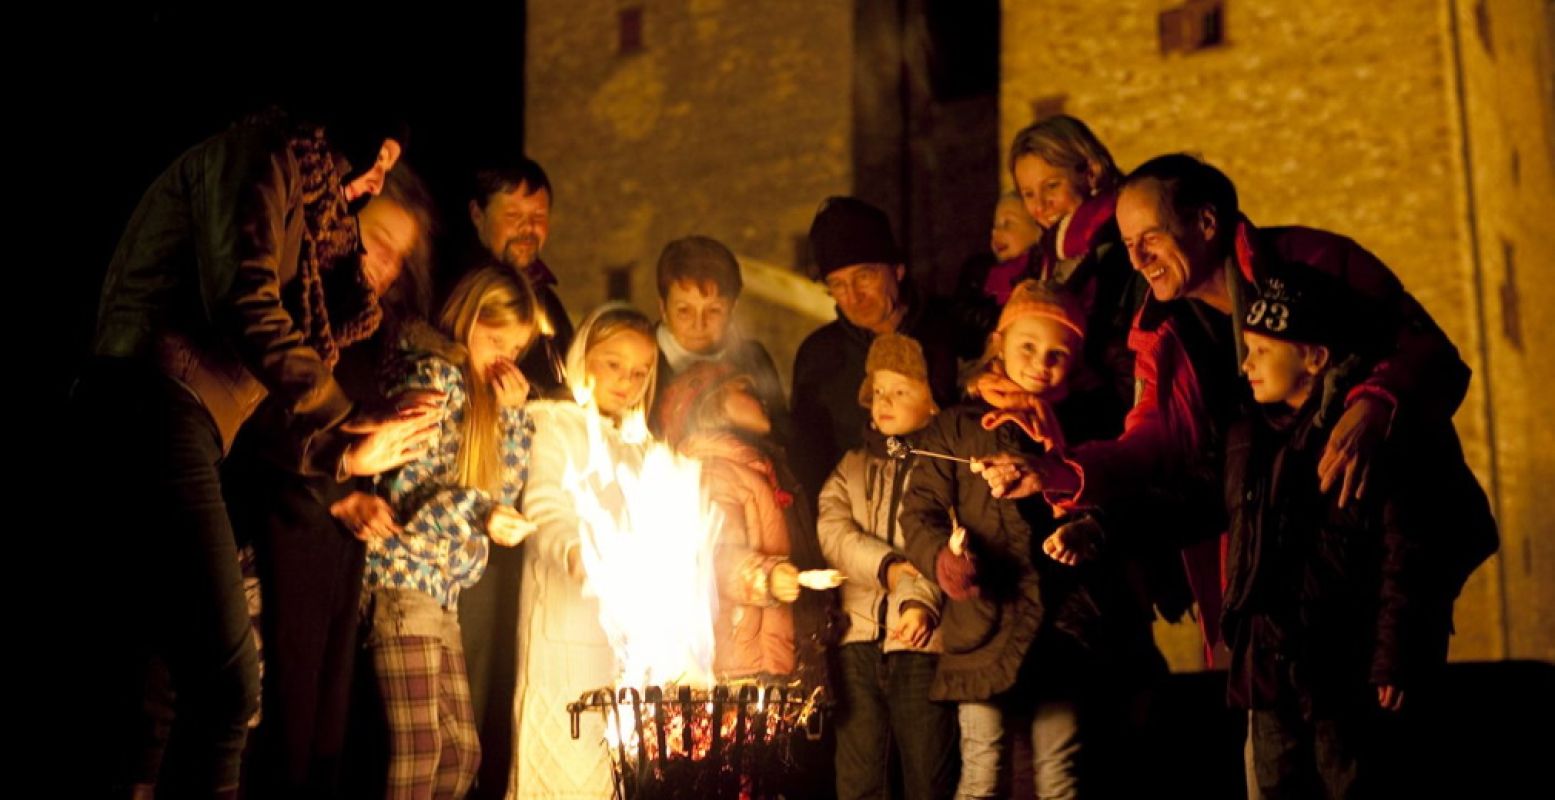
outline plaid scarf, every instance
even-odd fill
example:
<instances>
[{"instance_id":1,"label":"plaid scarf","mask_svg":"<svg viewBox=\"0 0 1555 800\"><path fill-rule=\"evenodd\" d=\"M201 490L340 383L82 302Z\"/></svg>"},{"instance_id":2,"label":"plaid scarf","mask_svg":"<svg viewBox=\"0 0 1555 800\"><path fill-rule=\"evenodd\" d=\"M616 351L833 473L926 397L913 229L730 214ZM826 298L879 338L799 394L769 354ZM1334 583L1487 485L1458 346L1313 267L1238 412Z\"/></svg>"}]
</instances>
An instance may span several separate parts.
<instances>
[{"instance_id":1,"label":"plaid scarf","mask_svg":"<svg viewBox=\"0 0 1555 800\"><path fill-rule=\"evenodd\" d=\"M357 222L346 201L334 157L321 127L300 129L286 142L289 150L299 163L304 226L295 292L288 292L288 309L299 322L307 344L318 352L327 368L334 369L341 348L371 336L383 316L377 298L359 267L359 234ZM331 317L344 322L332 326Z\"/></svg>"}]
</instances>

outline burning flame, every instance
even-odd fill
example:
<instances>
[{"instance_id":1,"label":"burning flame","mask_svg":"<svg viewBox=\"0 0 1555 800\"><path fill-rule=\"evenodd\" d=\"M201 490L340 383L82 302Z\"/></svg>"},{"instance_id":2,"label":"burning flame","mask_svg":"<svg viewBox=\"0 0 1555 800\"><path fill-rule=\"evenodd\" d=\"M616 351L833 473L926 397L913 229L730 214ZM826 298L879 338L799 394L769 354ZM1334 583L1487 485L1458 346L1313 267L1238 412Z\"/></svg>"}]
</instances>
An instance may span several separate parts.
<instances>
[{"instance_id":1,"label":"burning flame","mask_svg":"<svg viewBox=\"0 0 1555 800\"><path fill-rule=\"evenodd\" d=\"M713 622L716 598L714 546L722 517L702 491L699 463L681 456L661 442L651 440L640 411L621 421L621 441L633 446L627 453L613 453L594 403L591 382L573 388L576 399L584 407L588 439L587 463L568 464L564 482L573 499L579 522L581 562L586 574L585 591L599 597L600 621L617 658L620 685L668 684L709 685L713 682Z\"/></svg>"},{"instance_id":2,"label":"burning flame","mask_svg":"<svg viewBox=\"0 0 1555 800\"><path fill-rule=\"evenodd\" d=\"M634 776L642 756L661 767L665 760L705 761L717 749L725 761L731 758L730 745L737 742L744 746L773 745L798 728L805 727L816 710L822 690L818 688L807 694L738 683L727 685L728 694L709 701L707 692L690 692L688 697L677 697L680 691L641 695L627 688L614 697L593 695L588 706L581 701L572 713L602 712L605 723L604 742L613 757ZM784 691L773 703L768 702L774 691ZM754 693L741 691L755 687Z\"/></svg>"}]
</instances>

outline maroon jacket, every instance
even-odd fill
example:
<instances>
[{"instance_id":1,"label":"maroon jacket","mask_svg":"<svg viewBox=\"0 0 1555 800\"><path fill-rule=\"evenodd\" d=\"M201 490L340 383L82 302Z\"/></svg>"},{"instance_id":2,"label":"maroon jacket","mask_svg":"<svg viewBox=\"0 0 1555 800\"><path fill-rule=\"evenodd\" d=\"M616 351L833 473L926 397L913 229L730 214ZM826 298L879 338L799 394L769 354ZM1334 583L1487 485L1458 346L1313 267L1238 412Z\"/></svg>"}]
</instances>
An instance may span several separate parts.
<instances>
[{"instance_id":1,"label":"maroon jacket","mask_svg":"<svg viewBox=\"0 0 1555 800\"><path fill-rule=\"evenodd\" d=\"M1349 238L1303 226L1258 229L1244 219L1237 228L1233 259L1241 279L1230 286L1234 307L1229 329L1238 359L1217 364L1213 354L1225 350L1195 345L1201 335L1186 328L1186 299L1163 304L1149 297L1136 315L1128 343L1135 357L1136 400L1117 439L1080 444L1069 456L1081 475L1081 491L1063 504L1065 508L1136 499L1138 487L1168 485L1196 466L1215 459L1235 405L1205 390L1237 377L1242 351L1240 331L1248 287L1278 263L1304 264L1342 280L1363 302L1379 341L1372 344L1380 357L1370 375L1346 398L1347 403L1363 392L1378 395L1422 418L1448 419L1465 396L1470 372L1447 337L1383 262ZM1189 567L1209 643L1218 635L1222 558L1211 559L1220 547L1189 557ZM1234 381L1235 392L1246 391L1238 379Z\"/></svg>"}]
</instances>

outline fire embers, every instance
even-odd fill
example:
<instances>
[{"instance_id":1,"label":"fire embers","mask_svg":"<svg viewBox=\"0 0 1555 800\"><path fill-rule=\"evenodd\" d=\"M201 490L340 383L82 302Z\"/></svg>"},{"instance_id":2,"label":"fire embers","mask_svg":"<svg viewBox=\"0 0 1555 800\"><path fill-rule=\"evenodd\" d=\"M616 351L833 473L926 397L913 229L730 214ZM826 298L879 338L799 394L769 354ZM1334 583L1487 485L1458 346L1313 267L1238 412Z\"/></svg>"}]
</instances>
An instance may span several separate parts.
<instances>
[{"instance_id":1,"label":"fire embers","mask_svg":"<svg viewBox=\"0 0 1555 800\"><path fill-rule=\"evenodd\" d=\"M753 682L718 685L707 691L685 686L603 689L584 693L576 703L569 704L574 739L580 736L580 717L594 711L603 715L617 798L759 798L776 797L794 766L791 745L798 734L815 739L821 735L823 688L807 691L798 684L762 685Z\"/></svg>"}]
</instances>

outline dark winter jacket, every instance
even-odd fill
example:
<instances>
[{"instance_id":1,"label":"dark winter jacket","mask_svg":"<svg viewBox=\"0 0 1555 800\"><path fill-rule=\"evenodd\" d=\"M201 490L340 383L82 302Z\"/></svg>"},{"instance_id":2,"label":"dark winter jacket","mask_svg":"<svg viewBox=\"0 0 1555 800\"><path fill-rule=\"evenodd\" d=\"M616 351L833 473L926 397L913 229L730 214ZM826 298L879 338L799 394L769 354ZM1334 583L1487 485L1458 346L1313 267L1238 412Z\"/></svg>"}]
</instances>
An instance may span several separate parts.
<instances>
[{"instance_id":1,"label":"dark winter jacket","mask_svg":"<svg viewBox=\"0 0 1555 800\"><path fill-rule=\"evenodd\" d=\"M1149 613L1125 584L1119 562L1107 557L1074 569L1057 563L1040 552L1043 541L1062 521L1040 496L1020 501L994 499L984 478L971 472L967 464L922 457L909 484L901 519L908 557L924 575L936 575L936 561L951 532L950 510L968 533L968 547L976 559L978 596L964 600L947 599L940 626L944 652L930 695L937 700L972 701L994 698L1044 673L1040 657L1028 664L1037 650L1081 652L1085 661L1099 667L1126 666L1128 662L1159 661L1149 637ZM921 449L967 457L982 457L1002 452L1032 452L1038 447L1013 423L985 431L980 421L990 407L974 402L945 411L923 432ZM1068 440L1073 443L1114 435L1122 413L1105 389L1083 395L1073 395L1054 407Z\"/></svg>"},{"instance_id":2,"label":"dark winter jacket","mask_svg":"<svg viewBox=\"0 0 1555 800\"><path fill-rule=\"evenodd\" d=\"M870 413L858 403L859 388L863 381L866 357L875 334L850 323L839 311L838 318L810 334L801 345L795 358L791 410L793 433L789 446L792 467L813 508L824 482L845 452L859 447ZM956 363L947 314L918 299L909 280L903 282L901 299L909 308L897 332L915 338L923 348L934 398L942 409L956 402Z\"/></svg>"}]
</instances>

